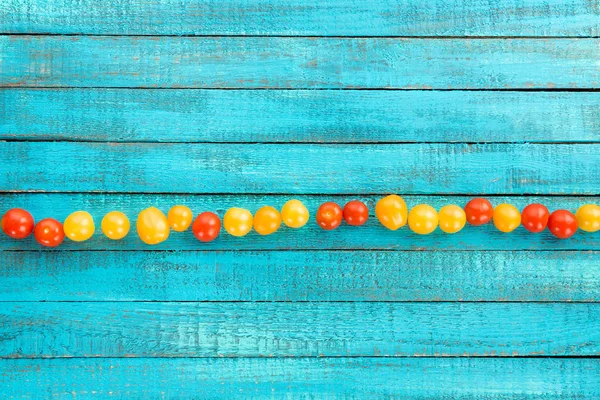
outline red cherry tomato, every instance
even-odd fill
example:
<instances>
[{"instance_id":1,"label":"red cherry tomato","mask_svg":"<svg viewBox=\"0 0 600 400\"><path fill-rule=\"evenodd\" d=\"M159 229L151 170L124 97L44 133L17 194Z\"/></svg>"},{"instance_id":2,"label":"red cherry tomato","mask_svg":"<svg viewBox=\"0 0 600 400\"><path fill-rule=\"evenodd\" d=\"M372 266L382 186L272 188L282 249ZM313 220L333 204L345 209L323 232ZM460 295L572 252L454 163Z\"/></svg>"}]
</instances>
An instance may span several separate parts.
<instances>
[{"instance_id":1,"label":"red cherry tomato","mask_svg":"<svg viewBox=\"0 0 600 400\"><path fill-rule=\"evenodd\" d=\"M15 208L6 212L2 218L1 223L2 229L7 236L16 239L23 239L30 235L34 228L34 220L31 214L25 210L19 208Z\"/></svg>"},{"instance_id":2,"label":"red cherry tomato","mask_svg":"<svg viewBox=\"0 0 600 400\"><path fill-rule=\"evenodd\" d=\"M492 205L488 200L481 198L475 198L468 202L464 209L466 214L467 221L472 225L477 226L485 224L491 221L493 216L493 209Z\"/></svg>"},{"instance_id":3,"label":"red cherry tomato","mask_svg":"<svg viewBox=\"0 0 600 400\"><path fill-rule=\"evenodd\" d=\"M549 211L544 205L540 204L530 204L524 208L521 214L521 223L525 229L531 232L537 233L543 231L546 227L548 222L549 216Z\"/></svg>"},{"instance_id":4,"label":"red cherry tomato","mask_svg":"<svg viewBox=\"0 0 600 400\"><path fill-rule=\"evenodd\" d=\"M556 210L549 216L548 223L548 228L552 234L558 238L563 239L569 238L575 234L578 228L578 222L575 215L570 212L566 210Z\"/></svg>"},{"instance_id":5,"label":"red cherry tomato","mask_svg":"<svg viewBox=\"0 0 600 400\"><path fill-rule=\"evenodd\" d=\"M204 212L197 216L192 226L192 231L194 235L199 241L204 242L210 242L217 238L219 235L221 227L221 222L219 217L215 213L209 212Z\"/></svg>"},{"instance_id":6,"label":"red cherry tomato","mask_svg":"<svg viewBox=\"0 0 600 400\"><path fill-rule=\"evenodd\" d=\"M369 211L367 207L363 202L356 200L348 202L343 209L343 218L349 225L358 226L365 224L368 219L369 215Z\"/></svg>"},{"instance_id":7,"label":"red cherry tomato","mask_svg":"<svg viewBox=\"0 0 600 400\"><path fill-rule=\"evenodd\" d=\"M342 220L343 212L340 206L333 202L327 202L322 204L319 208L317 212L316 218L318 225L322 228L326 230L332 230L337 228L340 224Z\"/></svg>"},{"instance_id":8,"label":"red cherry tomato","mask_svg":"<svg viewBox=\"0 0 600 400\"><path fill-rule=\"evenodd\" d=\"M40 220L35 227L34 234L35 239L42 245L48 247L55 247L59 245L64 241L65 235L62 224L58 221L51 218Z\"/></svg>"}]
</instances>

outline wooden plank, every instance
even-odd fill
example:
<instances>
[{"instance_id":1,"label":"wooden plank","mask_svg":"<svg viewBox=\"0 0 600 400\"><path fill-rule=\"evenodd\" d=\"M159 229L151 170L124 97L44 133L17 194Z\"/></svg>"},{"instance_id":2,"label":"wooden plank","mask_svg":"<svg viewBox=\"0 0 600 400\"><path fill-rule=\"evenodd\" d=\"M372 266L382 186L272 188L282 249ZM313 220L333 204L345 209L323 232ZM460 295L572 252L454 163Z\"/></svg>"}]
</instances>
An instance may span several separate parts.
<instances>
[{"instance_id":1,"label":"wooden plank","mask_svg":"<svg viewBox=\"0 0 600 400\"><path fill-rule=\"evenodd\" d=\"M69 252L19 252L2 251L0 255L0 301L294 301L578 301L595 302L600 300L600 270L598 266L598 252L509 252L499 251L487 252L450 251L428 252L348 251L319 251L269 252L261 251L123 252L81 251Z\"/></svg>"},{"instance_id":2,"label":"wooden plank","mask_svg":"<svg viewBox=\"0 0 600 400\"><path fill-rule=\"evenodd\" d=\"M374 398L488 400L502 400L512 398L539 400L596 399L600 396L598 377L600 373L600 361L596 359L514 358L469 359L463 358L420 358L400 359L368 358L226 359L64 359L42 360L0 360L0 392L7 398L41 398L50 396L60 399L84 399L105 396L132 398L232 398L249 397L262 399L283 398L300 398L357 399Z\"/></svg>"},{"instance_id":3,"label":"wooden plank","mask_svg":"<svg viewBox=\"0 0 600 400\"><path fill-rule=\"evenodd\" d=\"M260 195L183 195L52 194L0 194L1 212L14 207L20 207L29 210L36 220L52 217L62 221L75 210L88 210L96 220L97 232L89 241L76 243L67 240L61 245L60 250L290 250L313 249L317 250L338 249L431 250L600 250L600 233L589 233L581 231L568 240L555 239L548 231L538 234L531 234L521 227L509 234L500 232L491 224L479 227L467 226L459 233L454 235L445 234L439 229L429 235L414 235L407 226L397 231L390 231L381 226L374 215L375 202L383 195L358 196L354 195L343 196L329 195L322 196ZM273 236L261 236L253 231L243 238L232 237L223 230L218 239L211 243L199 243L190 232L180 233L173 232L167 241L155 246L148 246L139 240L134 228L127 237L120 241L111 241L104 237L100 230L100 221L107 212L117 209L126 213L132 222L133 227L138 214L141 210L153 205L158 207L166 213L173 205L182 204L189 206L195 214L205 211L213 211L222 217L227 209L234 206L248 208L253 213L264 205L272 205L279 208L292 197L298 198L305 203L312 216L308 224L301 229L282 228ZM336 231L325 231L316 225L314 216L320 204L327 201L334 201L343 206L347 202L357 198L365 202L371 211L371 217L363 227L353 227L344 224ZM589 203L600 204L600 197L551 197L521 196L515 197L496 196L489 197L494 205L509 202L521 209L532 202L546 204L550 210L562 209L575 210L582 205ZM404 196L409 207L422 203L431 204L437 209L447 204L458 204L463 207L471 197L465 196ZM22 240L12 240L2 234L0 238L0 250L40 250L40 246L32 237Z\"/></svg>"},{"instance_id":4,"label":"wooden plank","mask_svg":"<svg viewBox=\"0 0 600 400\"><path fill-rule=\"evenodd\" d=\"M349 194L394 192L408 194L454 193L519 194L600 194L600 144L491 144L479 145L463 144L333 145L309 144L140 144L45 142L0 142L0 187L2 191L46 191L79 192L99 191L123 193L243 193Z\"/></svg>"},{"instance_id":5,"label":"wooden plank","mask_svg":"<svg viewBox=\"0 0 600 400\"><path fill-rule=\"evenodd\" d=\"M132 142L317 142L340 143L413 142L599 142L597 115L600 109L600 92L396 91L234 90L141 90L119 89L12 89L0 89L4 104L0 111L0 140L48 140Z\"/></svg>"},{"instance_id":6,"label":"wooden plank","mask_svg":"<svg viewBox=\"0 0 600 400\"><path fill-rule=\"evenodd\" d=\"M562 356L592 356L600 354L600 304L594 303L376 303L370 302L346 303L199 302L74 302L66 303L44 302L2 302L0 306L1 328L0 357L9 358L72 357L218 357L397 356Z\"/></svg>"},{"instance_id":7,"label":"wooden plank","mask_svg":"<svg viewBox=\"0 0 600 400\"><path fill-rule=\"evenodd\" d=\"M0 71L0 86L96 87L225 88L318 88L457 89L566 88L590 89L600 87L599 39L456 39L438 40L383 38L326 38L240 37L126 37L4 36L0 38L3 67Z\"/></svg>"},{"instance_id":8,"label":"wooden plank","mask_svg":"<svg viewBox=\"0 0 600 400\"><path fill-rule=\"evenodd\" d=\"M279 0L257 1L223 0L216 2L205 0L171 0L151 1L135 0L104 2L89 0L4 0L0 5L0 31L14 33L173 35L242 35L411 36L597 36L600 32L600 12L596 3L582 0L544 0L498 1L491 3L480 1L409 0L365 1L330 0L326 2L311 0Z\"/></svg>"}]
</instances>

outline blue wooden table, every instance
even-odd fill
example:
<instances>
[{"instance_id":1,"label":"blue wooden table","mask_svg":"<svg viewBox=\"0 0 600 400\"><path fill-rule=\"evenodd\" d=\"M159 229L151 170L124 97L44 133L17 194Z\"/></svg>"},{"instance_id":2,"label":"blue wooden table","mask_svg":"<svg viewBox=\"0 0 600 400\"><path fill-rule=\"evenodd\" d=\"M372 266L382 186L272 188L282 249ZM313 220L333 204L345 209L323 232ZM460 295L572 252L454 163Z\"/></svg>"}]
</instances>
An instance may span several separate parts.
<instances>
[{"instance_id":1,"label":"blue wooden table","mask_svg":"<svg viewBox=\"0 0 600 400\"><path fill-rule=\"evenodd\" d=\"M37 220L50 216L61 220L74 210L88 210L98 223L107 211L122 210L133 220L141 209L154 205L166 212L173 204L187 204L195 213L241 206L254 211L266 204L280 207L291 197L304 201L313 215L321 202L361 199L371 208L383 194L401 193L409 204L463 204L476 195L522 207L540 201L553 210L600 202L600 3L596 0L220 0L3 0L0 4L0 213L15 206L29 209ZM203 398L600 399L600 234L579 233L570 240L557 240L547 232L533 235L520 228L506 235L491 226L470 227L451 237L438 230L429 236L383 229L372 215L367 225L324 232L312 221L302 230L282 229L273 236L222 237L204 245L186 231L153 248L143 244L134 233L116 243L98 233L86 243L65 242L57 251L42 251L33 238L19 241L0 238L0 397L42 399L131 398Z\"/></svg>"}]
</instances>

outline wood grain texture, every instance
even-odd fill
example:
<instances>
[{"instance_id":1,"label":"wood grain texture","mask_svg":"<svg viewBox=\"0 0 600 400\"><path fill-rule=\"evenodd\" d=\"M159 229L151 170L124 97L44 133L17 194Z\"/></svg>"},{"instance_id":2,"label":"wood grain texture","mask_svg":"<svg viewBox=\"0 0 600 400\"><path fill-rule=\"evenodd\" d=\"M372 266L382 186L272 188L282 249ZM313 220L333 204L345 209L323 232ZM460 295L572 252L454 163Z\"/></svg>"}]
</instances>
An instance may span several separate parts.
<instances>
[{"instance_id":1,"label":"wood grain texture","mask_svg":"<svg viewBox=\"0 0 600 400\"><path fill-rule=\"evenodd\" d=\"M139 212L147 207L156 206L166 214L173 205L180 204L189 206L196 215L205 211L215 211L221 218L229 207L244 207L254 212L264 205L271 205L280 209L291 195L170 195L166 194L132 195L100 194L51 194L30 193L26 194L0 194L1 213L13 207L25 208L30 211L36 220L52 217L62 221L75 210L88 210L96 220L97 232L89 241L76 243L67 240L61 245L60 250L234 250L367 249L412 250L600 250L600 232L590 233L580 231L567 241L554 238L548 231L538 234L532 234L520 227L509 234L501 233L491 224L479 227L467 226L459 233L454 235L445 234L439 229L429 235L417 235L412 233L408 227L395 231L390 231L381 226L374 215L375 204L383 195L360 196L350 195L294 196L304 202L312 216L308 224L301 229L281 228L275 235L263 236L253 232L242 238L230 236L223 230L218 239L210 243L201 243L194 238L190 231L183 233L172 232L168 240L159 245L149 246L140 241L135 231L135 221ZM349 201L357 198L365 202L371 211L371 215L367 223L361 227L343 225L335 231L325 231L316 225L314 216L320 204L327 201L334 201L342 206ZM600 204L600 197L593 197L494 196L489 197L493 204L510 203L521 209L532 202L546 204L550 210L565 209L575 212L581 205L589 203ZM111 241L104 237L100 230L100 222L104 215L112 210L119 210L127 214L134 228L127 237L119 241ZM429 204L438 209L447 204L465 205L471 196L404 196L409 207L424 203ZM22 240L12 240L0 235L0 250L39 250L40 246L32 237Z\"/></svg>"},{"instance_id":2,"label":"wood grain texture","mask_svg":"<svg viewBox=\"0 0 600 400\"><path fill-rule=\"evenodd\" d=\"M598 88L600 84L600 39L459 39L434 40L385 38L337 38L231 37L109 37L20 36L0 36L1 67L0 72L0 86L96 87L195 88L332 88L464 89L561 88Z\"/></svg>"},{"instance_id":3,"label":"wood grain texture","mask_svg":"<svg viewBox=\"0 0 600 400\"><path fill-rule=\"evenodd\" d=\"M597 302L600 298L600 269L598 265L599 252L515 252L507 251L479 252L457 251L422 252L354 251L299 251L289 252L239 251L218 252L206 251L176 252L103 252L99 251L45 252L1 251L0 256L0 301L311 301L552 301L556 302L573 301Z\"/></svg>"},{"instance_id":4,"label":"wood grain texture","mask_svg":"<svg viewBox=\"0 0 600 400\"><path fill-rule=\"evenodd\" d=\"M15 140L47 140L137 142L317 142L340 143L412 142L598 142L600 138L600 93L576 92L381 91L249 90L147 90L113 89L12 89L0 89L4 105L0 109L0 139Z\"/></svg>"},{"instance_id":5,"label":"wood grain texture","mask_svg":"<svg viewBox=\"0 0 600 400\"><path fill-rule=\"evenodd\" d=\"M594 303L378 303L368 302L346 303L274 303L238 302L234 303L126 302L97 303L3 302L0 306L1 329L0 356L10 358L72 357L218 357L393 356L591 356L600 354L600 304Z\"/></svg>"},{"instance_id":6,"label":"wood grain texture","mask_svg":"<svg viewBox=\"0 0 600 400\"><path fill-rule=\"evenodd\" d=\"M4 191L119 192L158 193L236 193L353 194L378 193L429 194L433 193L530 194L600 194L600 145L555 144L431 144L333 145L311 144L139 144L46 142L0 142L0 188Z\"/></svg>"},{"instance_id":7,"label":"wood grain texture","mask_svg":"<svg viewBox=\"0 0 600 400\"><path fill-rule=\"evenodd\" d=\"M106 396L140 399L155 398L210 398L309 399L317 397L332 399L398 398L407 399L507 400L512 398L544 400L597 399L600 395L598 380L600 361L596 359L560 359L544 358L530 359L508 358L483 359L449 358L417 358L401 359L379 358L227 359L63 359L41 360L4 360L0 365L0 392L7 398L35 398L50 396L60 399L85 399Z\"/></svg>"},{"instance_id":8,"label":"wood grain texture","mask_svg":"<svg viewBox=\"0 0 600 400\"><path fill-rule=\"evenodd\" d=\"M91 0L4 0L0 5L0 32L15 33L173 35L239 35L398 36L575 36L597 36L600 31L600 10L594 1L529 0L488 2L482 1L407 0L365 1L330 0L325 2L312 0L224 0L216 2L205 0L168 0L152 1L134 0L103 2Z\"/></svg>"}]
</instances>

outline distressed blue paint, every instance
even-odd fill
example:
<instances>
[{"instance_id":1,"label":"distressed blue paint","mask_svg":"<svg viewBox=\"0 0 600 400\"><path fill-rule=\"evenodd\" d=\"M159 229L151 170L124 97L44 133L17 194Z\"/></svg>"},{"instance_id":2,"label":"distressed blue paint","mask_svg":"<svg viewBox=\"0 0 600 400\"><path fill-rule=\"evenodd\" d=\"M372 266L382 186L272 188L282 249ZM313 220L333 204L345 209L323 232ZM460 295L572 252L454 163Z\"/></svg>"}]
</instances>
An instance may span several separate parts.
<instances>
[{"instance_id":1,"label":"distressed blue paint","mask_svg":"<svg viewBox=\"0 0 600 400\"><path fill-rule=\"evenodd\" d=\"M89 241L76 243L67 240L59 249L66 250L244 250L358 249L367 250L380 249L389 250L600 250L600 233L589 233L581 231L568 240L557 239L547 231L539 234L531 234L521 227L509 234L501 233L491 224L480 227L466 226L460 233L453 235L444 234L440 229L430 235L415 235L407 226L397 231L390 231L380 225L374 214L375 204L383 195L374 196L334 195L308 196L294 196L305 203L312 216L310 222L301 229L293 229L283 226L274 236L262 236L252 232L243 238L232 237L223 231L218 239L210 243L199 243L190 232L181 233L173 232L168 240L159 245L149 247L138 238L134 228L124 240L112 241L104 237L99 228L101 220L105 214L116 209L125 212L134 223L140 211L152 205L157 206L166 214L173 205L180 204L189 206L196 215L205 211L215 211L221 218L229 207L245 207L253 213L265 204L281 208L291 195L181 195L47 194L6 194L0 195L1 212L13 207L25 208L31 212L36 220L52 217L63 221L73 210L86 210L92 214L98 227L96 234ZM357 198L365 202L371 211L371 217L364 226L358 228L345 225L334 231L325 231L318 227L314 217L319 205L326 201L334 201L342 205ZM582 204L593 203L600 204L600 197L583 197L495 196L490 198L493 204L510 203L521 209L534 202L545 204L552 210L567 209L575 212ZM430 204L438 209L447 204L465 205L471 196L404 196L409 207L424 203ZM39 250L41 246L31 237L20 241L10 240L6 237L0 237L0 249L23 250Z\"/></svg>"},{"instance_id":2,"label":"distressed blue paint","mask_svg":"<svg viewBox=\"0 0 600 400\"><path fill-rule=\"evenodd\" d=\"M4 391L8 398L37 398L51 396L59 399L113 397L144 399L151 397L178 398L216 397L221 398L257 398L262 399L285 398L309 399L314 398L343 399L388 398L416 399L503 400L515 398L537 400L597 399L600 395L598 380L600 373L600 361L592 359L489 359L431 358L401 359L379 358L305 358L301 359L97 359L3 360L0 364L0 391Z\"/></svg>"},{"instance_id":3,"label":"distressed blue paint","mask_svg":"<svg viewBox=\"0 0 600 400\"><path fill-rule=\"evenodd\" d=\"M346 88L457 89L568 88L600 88L599 39L456 39L434 40L386 38L335 38L235 37L169 37L5 36L0 38L0 86L102 87L221 88Z\"/></svg>"},{"instance_id":4,"label":"distressed blue paint","mask_svg":"<svg viewBox=\"0 0 600 400\"><path fill-rule=\"evenodd\" d=\"M596 36L600 31L600 10L593 1L573 0L567 2L559 0L522 0L518 1L500 0L493 2L461 0L449 2L444 0L390 0L384 1L310 0L221 0L216 2L205 0L170 0L150 1L136 0L101 2L93 0L4 0L0 5L0 31L13 33L106 34L162 34L179 35L183 34L220 35L288 35L413 36L458 36L463 35L490 36Z\"/></svg>"},{"instance_id":5,"label":"distressed blue paint","mask_svg":"<svg viewBox=\"0 0 600 400\"><path fill-rule=\"evenodd\" d=\"M587 92L405 91L226 90L44 89L6 89L0 89L4 104L0 109L0 139L45 140L184 142L355 142L596 142L600 140L598 117L600 113L600 94Z\"/></svg>"},{"instance_id":6,"label":"distressed blue paint","mask_svg":"<svg viewBox=\"0 0 600 400\"><path fill-rule=\"evenodd\" d=\"M0 186L6 191L117 192L168 193L278 193L315 194L401 193L406 194L424 193L549 194L600 194L600 145L497 144L482 145L458 144L354 145L284 144L153 144L0 142Z\"/></svg>"}]
</instances>

